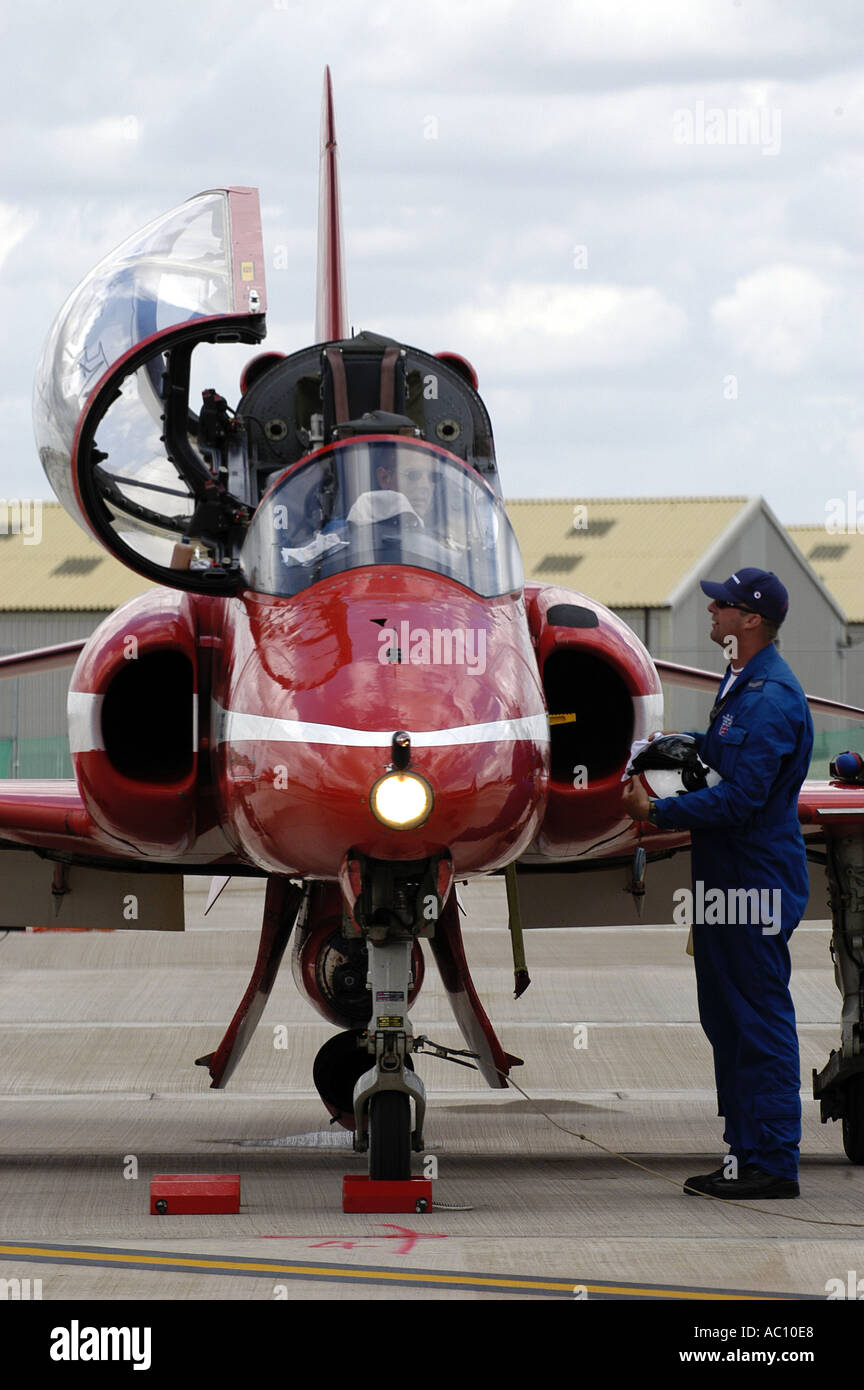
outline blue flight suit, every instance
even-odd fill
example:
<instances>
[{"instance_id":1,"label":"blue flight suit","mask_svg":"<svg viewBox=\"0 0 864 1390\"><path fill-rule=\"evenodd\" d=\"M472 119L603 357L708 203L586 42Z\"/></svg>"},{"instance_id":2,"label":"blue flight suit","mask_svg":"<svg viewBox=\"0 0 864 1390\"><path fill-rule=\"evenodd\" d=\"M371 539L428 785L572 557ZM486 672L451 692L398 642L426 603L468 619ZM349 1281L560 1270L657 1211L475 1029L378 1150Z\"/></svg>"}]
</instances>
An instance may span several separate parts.
<instances>
[{"instance_id":1,"label":"blue flight suit","mask_svg":"<svg viewBox=\"0 0 864 1390\"><path fill-rule=\"evenodd\" d=\"M718 786L655 801L657 827L691 831L694 908L693 942L700 1020L713 1049L719 1113L726 1118L724 1137L740 1166L750 1163L779 1176L796 1179L801 1129L800 1064L794 1009L789 989L790 967L788 940L809 902L809 879L804 842L797 815L797 798L812 755L813 727L804 691L773 643L749 660L726 696L715 707L707 733L696 735L700 757L724 779ZM706 904L703 923L696 921L700 879L705 896L718 887L730 905L729 889L758 889L759 910L742 911L743 893L716 925ZM779 922L772 922L772 914L779 905Z\"/></svg>"}]
</instances>

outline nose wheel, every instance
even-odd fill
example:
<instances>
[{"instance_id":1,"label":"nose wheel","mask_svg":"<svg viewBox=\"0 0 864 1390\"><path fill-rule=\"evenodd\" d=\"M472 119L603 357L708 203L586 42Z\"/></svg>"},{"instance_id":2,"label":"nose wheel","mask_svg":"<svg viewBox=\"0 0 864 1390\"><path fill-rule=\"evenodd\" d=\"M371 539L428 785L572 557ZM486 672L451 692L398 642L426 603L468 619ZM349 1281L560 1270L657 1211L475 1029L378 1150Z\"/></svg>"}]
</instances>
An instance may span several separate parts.
<instances>
[{"instance_id":1,"label":"nose wheel","mask_svg":"<svg viewBox=\"0 0 864 1390\"><path fill-rule=\"evenodd\" d=\"M408 1095L399 1091L382 1091L373 1095L369 1105L368 1117L369 1131L369 1175L371 1179L398 1181L410 1179L411 1135L411 1105Z\"/></svg>"},{"instance_id":2,"label":"nose wheel","mask_svg":"<svg viewBox=\"0 0 864 1390\"><path fill-rule=\"evenodd\" d=\"M864 1073L860 1073L851 1078L846 1087L845 1096L845 1112L843 1116L842 1126L844 1151L852 1163L864 1165Z\"/></svg>"},{"instance_id":3,"label":"nose wheel","mask_svg":"<svg viewBox=\"0 0 864 1390\"><path fill-rule=\"evenodd\" d=\"M406 1184L411 1180L411 1152L422 1152L426 1102L423 1084L410 1063L416 1045L409 1011L421 972L414 970L415 954L420 956L418 936L431 936L452 884L452 862L448 851L429 859L392 862L374 859L350 848L341 862L339 880L343 898L345 936L363 939L367 952L367 978L370 1014L364 1036L368 1068L356 1081L352 1093L355 1153L367 1152L370 1182ZM410 767L410 735L398 730L392 740L393 759L387 774Z\"/></svg>"},{"instance_id":4,"label":"nose wheel","mask_svg":"<svg viewBox=\"0 0 864 1390\"><path fill-rule=\"evenodd\" d=\"M408 933L379 940L370 939L368 981L372 1002L372 1015L366 1035L367 1058L371 1065L357 1080L352 1094L355 1123L354 1149L368 1152L370 1179L378 1181L404 1181L410 1178L411 1151L422 1149L422 1130L425 1113L425 1090L410 1061L414 1040L408 1015L413 939Z\"/></svg>"}]
</instances>

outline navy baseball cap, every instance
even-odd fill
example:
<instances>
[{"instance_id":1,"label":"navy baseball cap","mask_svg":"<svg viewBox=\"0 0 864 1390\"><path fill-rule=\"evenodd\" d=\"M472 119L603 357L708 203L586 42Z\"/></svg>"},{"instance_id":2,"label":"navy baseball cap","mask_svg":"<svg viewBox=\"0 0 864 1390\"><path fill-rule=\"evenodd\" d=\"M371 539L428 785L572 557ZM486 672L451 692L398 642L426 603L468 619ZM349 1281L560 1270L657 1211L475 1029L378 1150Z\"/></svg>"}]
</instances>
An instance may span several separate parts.
<instances>
[{"instance_id":1,"label":"navy baseball cap","mask_svg":"<svg viewBox=\"0 0 864 1390\"><path fill-rule=\"evenodd\" d=\"M788 612L788 591L774 573L755 568L740 568L726 582L699 581L703 592L712 599L742 605L778 625L782 624Z\"/></svg>"}]
</instances>

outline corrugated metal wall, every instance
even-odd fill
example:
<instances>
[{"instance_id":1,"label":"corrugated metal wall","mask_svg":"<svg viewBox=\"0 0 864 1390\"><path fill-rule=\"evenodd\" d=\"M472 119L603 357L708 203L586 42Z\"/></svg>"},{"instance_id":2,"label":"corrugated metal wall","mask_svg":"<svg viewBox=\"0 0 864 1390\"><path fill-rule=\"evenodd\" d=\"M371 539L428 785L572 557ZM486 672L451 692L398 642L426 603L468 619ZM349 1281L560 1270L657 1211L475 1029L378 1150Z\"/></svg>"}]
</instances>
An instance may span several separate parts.
<instances>
[{"instance_id":1,"label":"corrugated metal wall","mask_svg":"<svg viewBox=\"0 0 864 1390\"><path fill-rule=\"evenodd\" d=\"M66 717L66 696L72 671L71 666L67 669L0 681L0 776L51 777L68 777L73 774L69 757ZM4 655L65 642L90 635L108 613L104 612L64 613L0 613L0 654Z\"/></svg>"}]
</instances>

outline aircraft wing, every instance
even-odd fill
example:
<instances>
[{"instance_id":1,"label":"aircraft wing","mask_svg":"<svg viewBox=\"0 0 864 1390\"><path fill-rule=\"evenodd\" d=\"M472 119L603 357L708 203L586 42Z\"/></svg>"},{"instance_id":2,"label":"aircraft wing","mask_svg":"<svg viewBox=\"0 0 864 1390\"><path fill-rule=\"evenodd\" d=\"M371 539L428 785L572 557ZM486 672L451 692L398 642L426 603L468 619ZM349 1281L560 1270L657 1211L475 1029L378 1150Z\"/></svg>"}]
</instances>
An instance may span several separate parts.
<instances>
[{"instance_id":1,"label":"aircraft wing","mask_svg":"<svg viewBox=\"0 0 864 1390\"><path fill-rule=\"evenodd\" d=\"M664 683L712 693L719 687L723 674L714 673L658 659L654 659L654 665L661 679ZM864 708L849 705L807 694L806 698L811 711L833 715L859 722L864 722Z\"/></svg>"},{"instance_id":2,"label":"aircraft wing","mask_svg":"<svg viewBox=\"0 0 864 1390\"><path fill-rule=\"evenodd\" d=\"M63 668L74 665L87 640L83 638L57 645L8 655L0 657L0 678L13 678L23 675Z\"/></svg>"},{"instance_id":3,"label":"aircraft wing","mask_svg":"<svg viewBox=\"0 0 864 1390\"><path fill-rule=\"evenodd\" d=\"M5 779L0 781L0 840L47 850L80 852L86 847L103 855L107 848L84 806L75 779Z\"/></svg>"},{"instance_id":4,"label":"aircraft wing","mask_svg":"<svg viewBox=\"0 0 864 1390\"><path fill-rule=\"evenodd\" d=\"M864 833L864 785L846 784L833 781L805 781L799 796L798 805L799 818L809 842L808 828L813 827L823 831L842 826L845 834Z\"/></svg>"},{"instance_id":5,"label":"aircraft wing","mask_svg":"<svg viewBox=\"0 0 864 1390\"><path fill-rule=\"evenodd\" d=\"M74 779L0 779L0 929L41 925L95 929L184 930L183 875L190 872L249 872L249 866L236 857L218 826L210 829L186 852L169 863L153 863L135 845L112 836L91 819Z\"/></svg>"}]
</instances>

